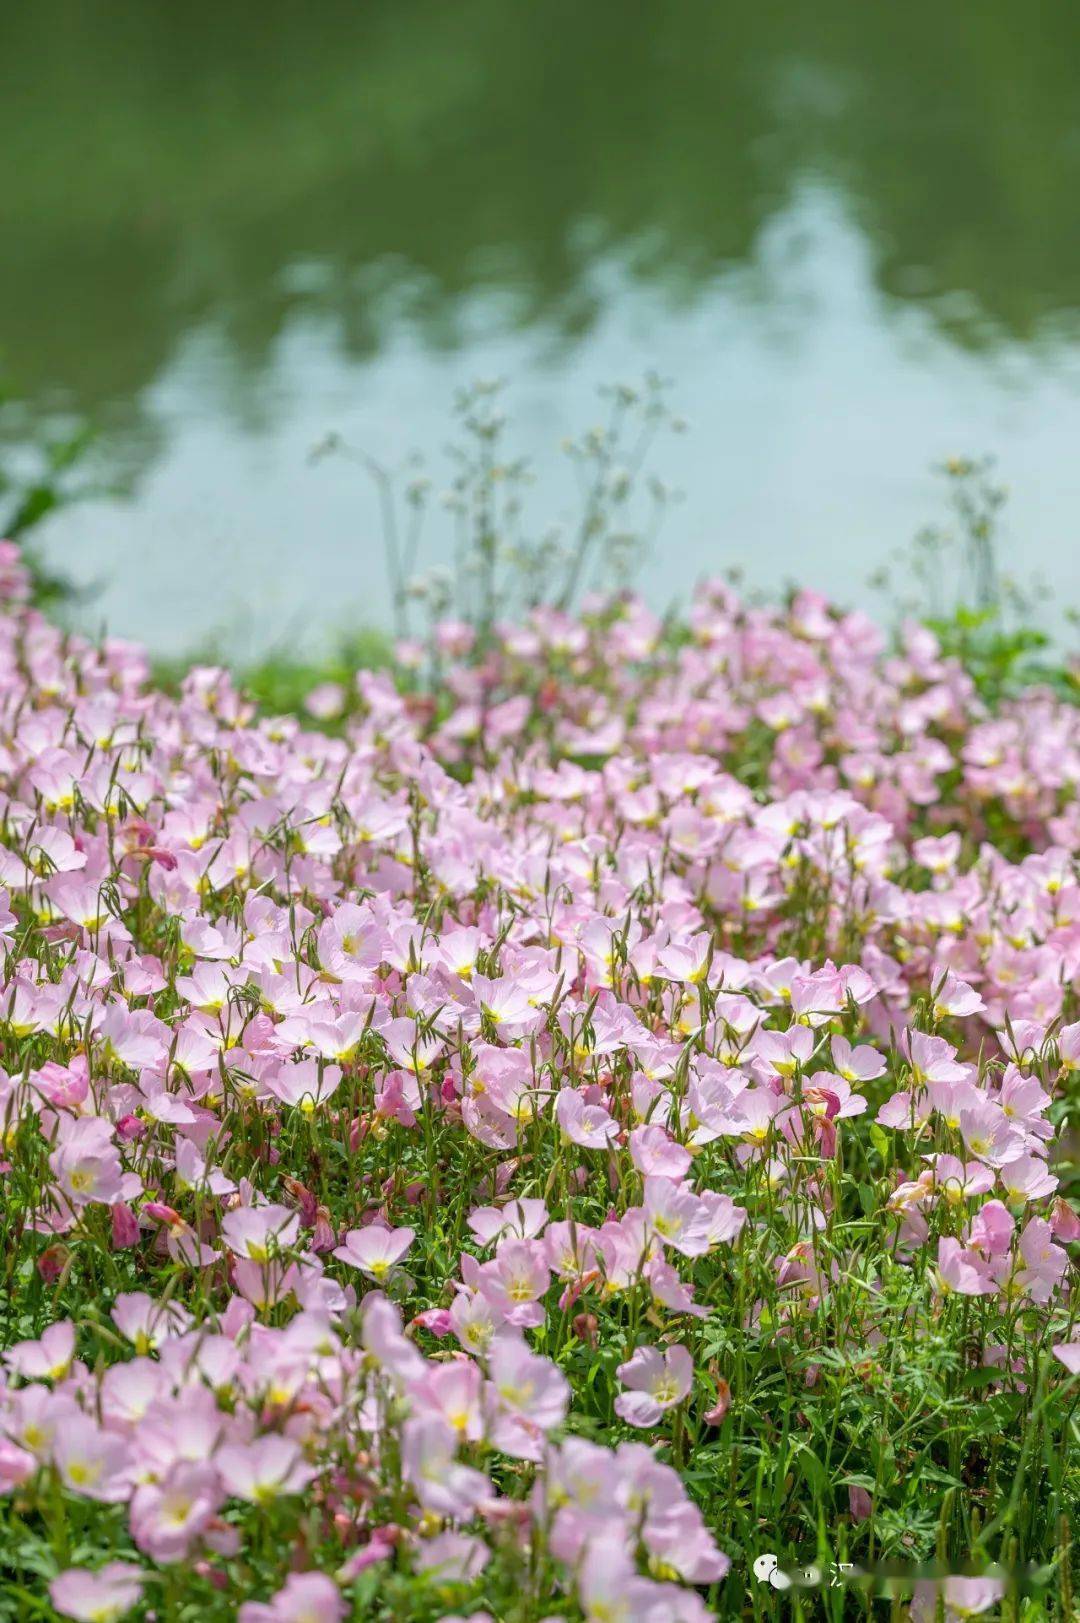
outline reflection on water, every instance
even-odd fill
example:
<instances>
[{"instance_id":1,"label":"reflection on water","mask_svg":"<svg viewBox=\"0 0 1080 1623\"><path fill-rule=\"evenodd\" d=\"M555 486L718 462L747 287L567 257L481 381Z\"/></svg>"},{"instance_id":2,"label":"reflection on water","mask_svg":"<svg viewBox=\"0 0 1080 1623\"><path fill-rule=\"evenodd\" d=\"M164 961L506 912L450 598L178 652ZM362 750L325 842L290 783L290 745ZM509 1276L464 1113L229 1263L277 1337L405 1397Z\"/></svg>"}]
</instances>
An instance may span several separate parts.
<instances>
[{"instance_id":1,"label":"reflection on water","mask_svg":"<svg viewBox=\"0 0 1080 1623\"><path fill-rule=\"evenodd\" d=\"M557 517L571 489L550 448L596 415L595 384L658 366L694 432L665 448L660 470L687 492L643 581L658 602L702 571L738 565L763 586L796 574L853 600L874 566L935 510L927 464L951 450L998 451L1012 491L1009 565L1053 577L1059 598L1080 602L1080 476L1072 450L1080 420L1080 214L1079 15L1073 7L986 1L975 14L915 0L901 9L825 0L811 8L758 0L685 0L664 9L626 1L326 0L320 5L133 7L125 0L44 0L40 7L6 8L0 26L0 354L35 412L69 404L104 425L108 454L141 467L135 500L67 511L47 532L51 555L79 579L105 582L89 617L172 652L224 630L241 651L299 637L313 644L351 615L378 619L387 603L374 500L346 467L309 467L308 450L332 427L387 458L444 441L453 386L483 373L510 377L521 447L539 461L541 517Z\"/></svg>"}]
</instances>

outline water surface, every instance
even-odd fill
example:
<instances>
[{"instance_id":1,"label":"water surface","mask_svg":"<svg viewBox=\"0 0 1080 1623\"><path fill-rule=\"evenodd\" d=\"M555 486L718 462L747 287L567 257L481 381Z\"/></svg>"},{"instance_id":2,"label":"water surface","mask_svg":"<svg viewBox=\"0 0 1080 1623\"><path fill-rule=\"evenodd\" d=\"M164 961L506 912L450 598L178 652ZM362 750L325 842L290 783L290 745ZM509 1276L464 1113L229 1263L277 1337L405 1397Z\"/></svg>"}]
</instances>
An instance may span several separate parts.
<instances>
[{"instance_id":1,"label":"water surface","mask_svg":"<svg viewBox=\"0 0 1080 1623\"><path fill-rule=\"evenodd\" d=\"M660 368L692 430L662 446L656 468L685 493L641 579L659 606L701 574L735 566L762 588L798 576L849 602L874 603L866 579L941 508L929 466L952 452L995 453L1012 492L1003 542L1009 570L1054 582L1052 613L1080 599L1080 211L1080 13L1067 4L956 6L684 0L662 7L630 0L352 0L151 6L117 0L46 0L4 10L0 34L0 356L25 405L9 430L69 409L99 424L102 468L134 473L132 498L67 509L43 533L51 561L99 588L82 619L173 654L221 638L240 656L285 643L319 647L352 622L386 622L388 596L374 493L345 464L310 465L310 448L332 429L390 462L447 439L453 389L479 375L507 377L519 448L537 461L537 524L569 513L573 488L556 446L598 416L597 385Z\"/></svg>"}]
</instances>

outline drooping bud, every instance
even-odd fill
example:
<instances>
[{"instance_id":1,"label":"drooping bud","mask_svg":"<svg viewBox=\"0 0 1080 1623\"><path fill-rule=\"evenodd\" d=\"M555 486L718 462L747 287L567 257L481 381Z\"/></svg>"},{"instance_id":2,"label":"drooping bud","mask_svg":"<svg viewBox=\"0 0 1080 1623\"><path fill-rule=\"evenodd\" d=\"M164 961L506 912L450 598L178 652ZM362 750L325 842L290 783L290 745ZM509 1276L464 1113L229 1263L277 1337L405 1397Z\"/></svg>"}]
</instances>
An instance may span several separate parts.
<instances>
[{"instance_id":1,"label":"drooping bud","mask_svg":"<svg viewBox=\"0 0 1080 1623\"><path fill-rule=\"evenodd\" d=\"M122 1249L132 1247L138 1243L140 1236L139 1225L135 1213L127 1202L119 1202L111 1206L111 1221L112 1243L114 1249Z\"/></svg>"},{"instance_id":2,"label":"drooping bud","mask_svg":"<svg viewBox=\"0 0 1080 1623\"><path fill-rule=\"evenodd\" d=\"M598 1320L594 1314L585 1312L576 1315L572 1321L572 1328L579 1340L594 1348L598 1345Z\"/></svg>"},{"instance_id":3,"label":"drooping bud","mask_svg":"<svg viewBox=\"0 0 1080 1623\"><path fill-rule=\"evenodd\" d=\"M1080 1240L1080 1216L1063 1198L1057 1198L1050 1215L1050 1226L1055 1238L1065 1243Z\"/></svg>"},{"instance_id":4,"label":"drooping bud","mask_svg":"<svg viewBox=\"0 0 1080 1623\"><path fill-rule=\"evenodd\" d=\"M41 1277L49 1284L55 1283L61 1275L69 1259L70 1253L67 1247L59 1242L46 1248L38 1257L36 1266Z\"/></svg>"},{"instance_id":5,"label":"drooping bud","mask_svg":"<svg viewBox=\"0 0 1080 1623\"><path fill-rule=\"evenodd\" d=\"M288 1176L283 1176L282 1182L286 1192L299 1210L301 1221L305 1227L311 1228L315 1226L318 1209L316 1198L307 1187L297 1180Z\"/></svg>"},{"instance_id":6,"label":"drooping bud","mask_svg":"<svg viewBox=\"0 0 1080 1623\"><path fill-rule=\"evenodd\" d=\"M320 1205L316 1209L313 1227L312 1249L317 1253L324 1253L332 1250L336 1244L336 1237L328 1209Z\"/></svg>"},{"instance_id":7,"label":"drooping bud","mask_svg":"<svg viewBox=\"0 0 1080 1623\"><path fill-rule=\"evenodd\" d=\"M717 1400L714 1406L703 1416L707 1424L718 1426L722 1424L731 1406L731 1394L730 1387L727 1381L721 1378L717 1382Z\"/></svg>"},{"instance_id":8,"label":"drooping bud","mask_svg":"<svg viewBox=\"0 0 1080 1623\"><path fill-rule=\"evenodd\" d=\"M435 1308L422 1311L412 1319L407 1327L410 1331L414 1326L422 1327L441 1339L451 1332L452 1326L452 1318L449 1310L444 1308Z\"/></svg>"}]
</instances>

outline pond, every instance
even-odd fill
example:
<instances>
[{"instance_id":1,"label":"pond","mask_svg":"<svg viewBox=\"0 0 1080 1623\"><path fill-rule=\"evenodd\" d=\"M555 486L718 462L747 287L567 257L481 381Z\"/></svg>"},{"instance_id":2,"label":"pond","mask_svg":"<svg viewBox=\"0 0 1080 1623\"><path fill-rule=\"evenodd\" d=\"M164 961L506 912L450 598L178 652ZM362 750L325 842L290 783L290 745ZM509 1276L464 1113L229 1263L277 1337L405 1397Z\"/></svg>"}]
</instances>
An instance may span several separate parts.
<instances>
[{"instance_id":1,"label":"pond","mask_svg":"<svg viewBox=\"0 0 1080 1623\"><path fill-rule=\"evenodd\" d=\"M703 575L738 567L751 587L775 589L795 577L848 602L874 606L869 577L942 510L932 465L952 453L993 454L1011 494L1002 535L1003 565L1024 583L1040 574L1053 588L1048 617L1080 601L1080 97L1080 14L1074 6L986 0L977 8L819 0L812 6L753 0L456 0L266 0L257 7L45 0L5 10L0 29L0 359L22 402L7 432L67 410L96 423L101 470L131 476L131 494L66 509L41 532L50 561L95 590L80 618L170 655L216 643L241 657L287 645L318 649L353 624L386 624L389 600L375 492L353 466L309 456L330 431L391 464L422 447L437 479L455 389L480 375L505 377L517 448L536 462L537 524L559 521L573 494L558 442L597 418L597 386L659 369L690 429L657 447L655 470L683 492L640 576L659 607ZM435 522L428 562L447 544Z\"/></svg>"}]
</instances>

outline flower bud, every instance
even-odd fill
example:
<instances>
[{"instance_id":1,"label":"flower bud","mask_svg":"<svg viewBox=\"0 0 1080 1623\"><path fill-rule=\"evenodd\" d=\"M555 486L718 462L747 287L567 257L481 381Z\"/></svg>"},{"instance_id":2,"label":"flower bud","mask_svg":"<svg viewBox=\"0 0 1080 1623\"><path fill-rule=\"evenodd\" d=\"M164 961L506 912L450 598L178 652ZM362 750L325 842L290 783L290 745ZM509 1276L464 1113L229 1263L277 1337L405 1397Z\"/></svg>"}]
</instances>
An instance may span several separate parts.
<instances>
[{"instance_id":1,"label":"flower bud","mask_svg":"<svg viewBox=\"0 0 1080 1623\"><path fill-rule=\"evenodd\" d=\"M579 1340L594 1348L598 1345L598 1320L594 1314L585 1312L576 1315L572 1321L572 1328Z\"/></svg>"},{"instance_id":2,"label":"flower bud","mask_svg":"<svg viewBox=\"0 0 1080 1623\"><path fill-rule=\"evenodd\" d=\"M1080 1239L1080 1217L1064 1199L1059 1198L1055 1200L1050 1217L1050 1226L1055 1238L1065 1243Z\"/></svg>"},{"instance_id":3,"label":"flower bud","mask_svg":"<svg viewBox=\"0 0 1080 1623\"><path fill-rule=\"evenodd\" d=\"M313 1227L312 1249L317 1253L322 1253L332 1250L336 1243L336 1236L330 1218L330 1214L326 1206L317 1206Z\"/></svg>"},{"instance_id":4,"label":"flower bud","mask_svg":"<svg viewBox=\"0 0 1080 1623\"><path fill-rule=\"evenodd\" d=\"M62 1273L69 1259L70 1253L65 1245L57 1243L46 1248L38 1257L36 1265L40 1276L49 1284L55 1283Z\"/></svg>"},{"instance_id":5,"label":"flower bud","mask_svg":"<svg viewBox=\"0 0 1080 1623\"><path fill-rule=\"evenodd\" d=\"M114 1249L122 1249L132 1247L138 1243L140 1236L139 1224L135 1214L130 1205L124 1201L111 1205L111 1221L112 1245Z\"/></svg>"},{"instance_id":6,"label":"flower bud","mask_svg":"<svg viewBox=\"0 0 1080 1623\"><path fill-rule=\"evenodd\" d=\"M731 1394L729 1384L723 1378L717 1380L717 1400L715 1404L704 1416L706 1423L717 1426L721 1425L730 1408L731 1402Z\"/></svg>"}]
</instances>

